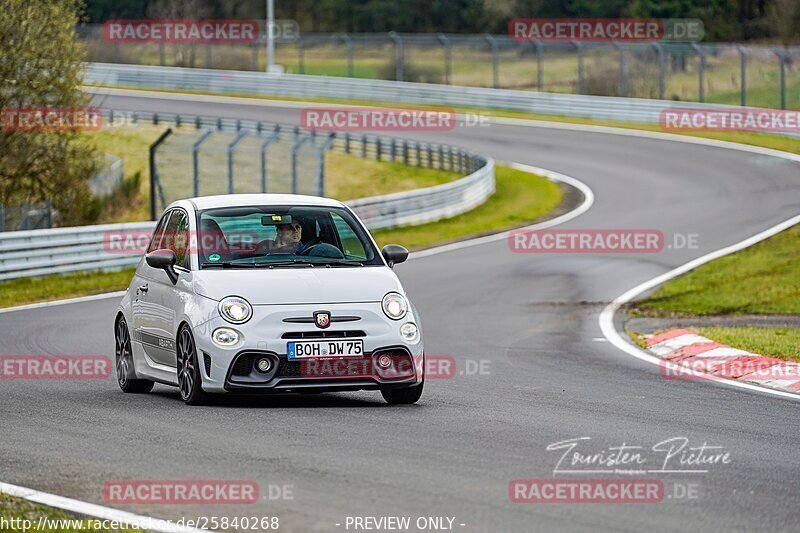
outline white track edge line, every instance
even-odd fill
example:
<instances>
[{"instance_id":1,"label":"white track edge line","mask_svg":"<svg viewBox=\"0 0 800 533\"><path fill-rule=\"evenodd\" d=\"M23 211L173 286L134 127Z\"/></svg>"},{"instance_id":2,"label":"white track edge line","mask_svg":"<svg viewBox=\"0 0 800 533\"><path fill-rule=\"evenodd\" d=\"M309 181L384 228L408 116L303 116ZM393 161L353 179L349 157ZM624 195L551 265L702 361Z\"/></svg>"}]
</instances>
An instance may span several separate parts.
<instances>
[{"instance_id":1,"label":"white track edge line","mask_svg":"<svg viewBox=\"0 0 800 533\"><path fill-rule=\"evenodd\" d=\"M203 530L182 526L172 521L144 516L60 496L6 483L0 481L0 493L24 499L28 501L71 512L101 519L121 522L125 525L138 525L142 529L164 533L208 533L208 530Z\"/></svg>"},{"instance_id":2,"label":"white track edge line","mask_svg":"<svg viewBox=\"0 0 800 533\"><path fill-rule=\"evenodd\" d=\"M800 223L800 215L797 215L738 243L725 247L695 259L643 283L627 291L608 304L599 315L599 323L602 333L614 346L628 354L641 360L657 365L663 364L661 359L641 349L621 336L614 325L614 318L617 311L624 305L628 303L641 294L661 284L711 261L747 248ZM800 395L743 382L702 373L697 377L710 381L740 388L795 400L800 400Z\"/></svg>"},{"instance_id":3,"label":"white track edge line","mask_svg":"<svg viewBox=\"0 0 800 533\"><path fill-rule=\"evenodd\" d=\"M105 299L116 297L122 298L125 294L127 292L123 290L86 296L37 303L0 309L0 314L57 306L69 304L79 303Z\"/></svg>"}]
</instances>

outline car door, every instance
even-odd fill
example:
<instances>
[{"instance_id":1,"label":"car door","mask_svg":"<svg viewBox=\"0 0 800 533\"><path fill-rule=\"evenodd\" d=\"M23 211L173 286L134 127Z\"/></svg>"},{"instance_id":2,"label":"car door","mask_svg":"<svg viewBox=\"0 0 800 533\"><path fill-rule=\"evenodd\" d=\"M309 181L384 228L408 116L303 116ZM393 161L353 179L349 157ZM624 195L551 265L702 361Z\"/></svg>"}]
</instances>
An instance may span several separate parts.
<instances>
[{"instance_id":1,"label":"car door","mask_svg":"<svg viewBox=\"0 0 800 533\"><path fill-rule=\"evenodd\" d=\"M151 267L144 261L137 272L136 294L133 307L134 339L142 344L144 352L152 362L161 365L175 367L175 334L170 331L174 321L175 311L168 306L168 295L174 285L164 270ZM181 220L180 210L173 209L164 214L148 249L148 253L161 248L168 248Z\"/></svg>"},{"instance_id":2,"label":"car door","mask_svg":"<svg viewBox=\"0 0 800 533\"><path fill-rule=\"evenodd\" d=\"M160 285L162 304L166 311L163 315L169 319L163 324L164 334L174 341L177 337L177 331L180 323L188 292L192 290L190 232L191 219L186 211L180 208L176 208L173 213L168 225L167 235L171 236L162 246L172 250L176 256L176 264L175 269L178 274L178 281L174 285L169 279L166 284ZM175 346L166 356L165 364L172 367L177 367L177 352Z\"/></svg>"}]
</instances>

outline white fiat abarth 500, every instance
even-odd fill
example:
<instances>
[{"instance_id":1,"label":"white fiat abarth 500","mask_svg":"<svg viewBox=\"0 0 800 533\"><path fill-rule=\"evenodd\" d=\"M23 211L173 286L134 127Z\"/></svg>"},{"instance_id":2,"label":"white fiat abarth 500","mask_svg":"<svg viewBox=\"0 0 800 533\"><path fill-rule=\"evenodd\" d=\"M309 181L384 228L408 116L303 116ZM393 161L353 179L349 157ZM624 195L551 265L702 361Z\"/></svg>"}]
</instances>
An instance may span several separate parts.
<instances>
[{"instance_id":1,"label":"white fiat abarth 500","mask_svg":"<svg viewBox=\"0 0 800 533\"><path fill-rule=\"evenodd\" d=\"M424 383L423 344L420 319L391 267L407 259L408 251L399 245L386 245L380 252L366 228L348 207L335 200L309 196L260 194L203 197L173 202L162 215L115 318L116 376L123 392L148 393L156 382L178 387L186 404L200 404L212 393L252 393L379 390L387 403L412 404L420 398Z\"/></svg>"}]
</instances>

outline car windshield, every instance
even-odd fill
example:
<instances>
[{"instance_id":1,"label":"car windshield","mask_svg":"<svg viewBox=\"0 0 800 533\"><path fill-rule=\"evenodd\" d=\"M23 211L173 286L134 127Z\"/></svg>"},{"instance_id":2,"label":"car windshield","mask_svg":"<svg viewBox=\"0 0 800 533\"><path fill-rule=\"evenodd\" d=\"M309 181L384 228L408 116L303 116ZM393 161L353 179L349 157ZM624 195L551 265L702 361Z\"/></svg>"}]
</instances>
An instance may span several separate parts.
<instances>
[{"instance_id":1,"label":"car windshield","mask_svg":"<svg viewBox=\"0 0 800 533\"><path fill-rule=\"evenodd\" d=\"M384 264L365 230L347 209L336 207L306 206L250 206L207 209L198 213L198 253L201 268L260 268L358 267Z\"/></svg>"}]
</instances>

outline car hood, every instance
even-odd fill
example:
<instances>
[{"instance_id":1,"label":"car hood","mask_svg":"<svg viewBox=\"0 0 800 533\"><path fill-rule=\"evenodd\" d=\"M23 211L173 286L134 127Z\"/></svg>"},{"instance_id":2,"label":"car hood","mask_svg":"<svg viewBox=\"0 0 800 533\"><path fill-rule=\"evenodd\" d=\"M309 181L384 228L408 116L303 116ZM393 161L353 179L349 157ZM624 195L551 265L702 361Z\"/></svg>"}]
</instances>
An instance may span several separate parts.
<instances>
[{"instance_id":1,"label":"car hood","mask_svg":"<svg viewBox=\"0 0 800 533\"><path fill-rule=\"evenodd\" d=\"M249 270L204 270L194 273L194 289L195 293L218 301L228 296L234 295L243 297L253 305L350 303L359 302L379 302L387 292L396 291L404 294L401 284L392 270L384 266L367 266L351 268L327 268L323 267L305 268L284 268Z\"/></svg>"}]
</instances>

